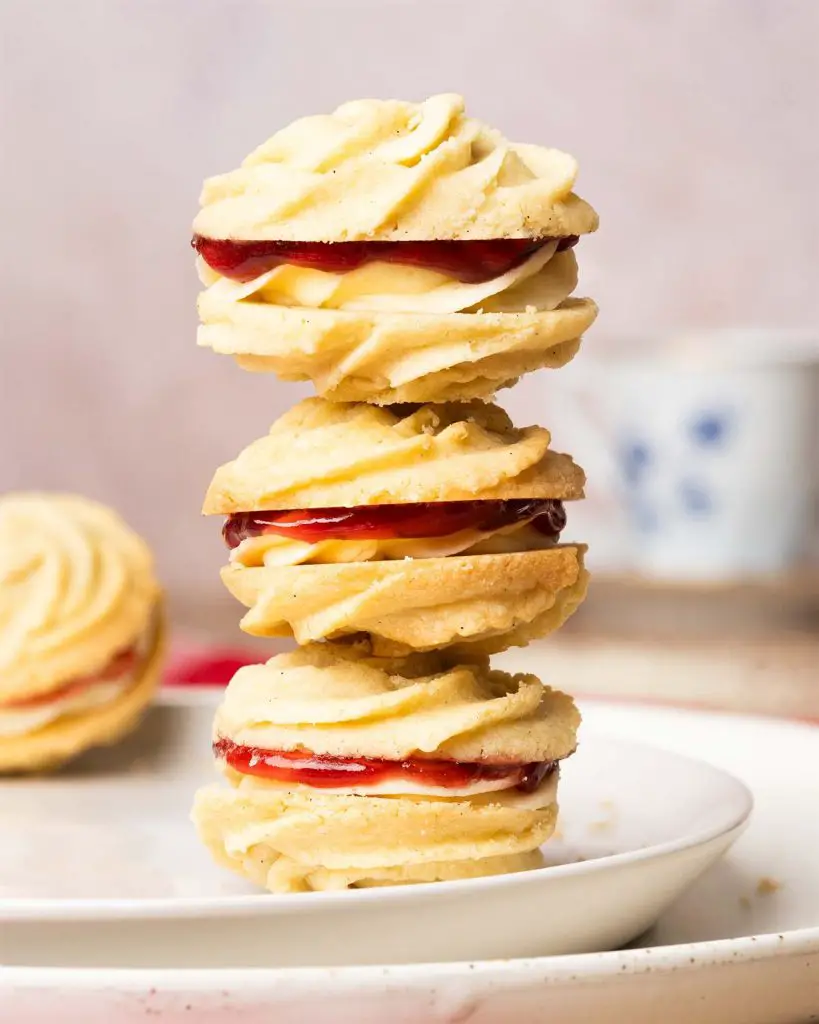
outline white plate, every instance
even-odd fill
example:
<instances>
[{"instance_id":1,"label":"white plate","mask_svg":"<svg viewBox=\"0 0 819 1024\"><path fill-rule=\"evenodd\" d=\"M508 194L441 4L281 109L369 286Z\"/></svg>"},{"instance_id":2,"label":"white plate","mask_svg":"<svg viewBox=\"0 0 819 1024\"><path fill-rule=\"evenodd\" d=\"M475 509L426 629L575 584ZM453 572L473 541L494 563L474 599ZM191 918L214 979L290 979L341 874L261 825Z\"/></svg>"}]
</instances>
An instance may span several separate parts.
<instances>
[{"instance_id":1,"label":"white plate","mask_svg":"<svg viewBox=\"0 0 819 1024\"><path fill-rule=\"evenodd\" d=\"M607 953L501 961L338 969L75 970L46 967L0 968L0 1020L28 1024L55 1020L88 1024L135 1024L154 1016L169 1024L229 1019L248 1024L309 1024L332 1020L333 1024L455 1024L536 1024L540 1022L624 1024L784 1024L811 1019L819 1006L819 875L816 858L819 841L819 730L807 725L710 713L588 704L583 708L587 728L630 738L645 738L679 752L694 751L734 773L750 786L756 799L751 823L729 855L693 885L636 948ZM757 892L763 878L781 885L776 891Z\"/></svg>"},{"instance_id":2,"label":"white plate","mask_svg":"<svg viewBox=\"0 0 819 1024\"><path fill-rule=\"evenodd\" d=\"M745 825L753 800L742 783L705 763L654 748L583 731L579 753L565 764L560 788L562 836L544 849L553 866L524 873L426 885L275 896L254 891L212 865L187 820L192 790L213 771L207 752L212 709L200 702L190 706L181 695L158 706L147 726L124 750L99 751L73 774L41 779L13 779L0 783L0 870L6 897L0 900L0 956L5 963L86 966L262 967L277 966L331 966L475 959L588 952L617 948L645 931L680 893L727 849Z\"/></svg>"}]
</instances>

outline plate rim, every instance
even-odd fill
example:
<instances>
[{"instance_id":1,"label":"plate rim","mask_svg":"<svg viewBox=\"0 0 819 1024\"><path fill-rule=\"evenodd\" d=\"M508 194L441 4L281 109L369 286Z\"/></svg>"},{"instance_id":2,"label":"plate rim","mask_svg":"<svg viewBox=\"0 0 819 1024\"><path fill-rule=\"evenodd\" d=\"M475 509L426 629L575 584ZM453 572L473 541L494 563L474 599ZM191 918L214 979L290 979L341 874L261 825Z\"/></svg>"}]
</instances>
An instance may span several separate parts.
<instances>
[{"instance_id":1,"label":"plate rim","mask_svg":"<svg viewBox=\"0 0 819 1024\"><path fill-rule=\"evenodd\" d=\"M542 885L544 874L560 878L591 875L696 849L730 836L732 842L745 830L753 811L754 799L749 788L733 774L703 759L592 728L592 736L610 743L670 759L701 772L705 770L734 792L728 809L715 824L660 843L577 862L539 867L523 872L418 884L411 886L379 887L342 891L279 894L255 892L224 896L184 897L123 897L111 898L79 897L56 900L48 898L0 897L0 923L40 922L44 924L98 922L134 922L163 919L184 920L199 917L222 918L234 916L256 917L269 915L331 911L352 903L357 906L374 902L396 904L408 901L429 901L451 895L478 897L489 889ZM168 706L202 706L207 703L202 692L189 701L184 688L175 688L178 692L162 694L158 703Z\"/></svg>"},{"instance_id":2,"label":"plate rim","mask_svg":"<svg viewBox=\"0 0 819 1024\"><path fill-rule=\"evenodd\" d=\"M320 981L326 988L348 986L355 988L388 982L422 986L463 977L483 976L484 981L493 985L526 973L534 980L546 975L553 985L585 978L611 979L634 974L675 972L804 955L819 954L819 925L777 933L591 953L489 960L316 967L230 967L218 968L106 967L0 966L0 992L5 988L40 988L45 982L79 991L107 987L120 991L193 989L203 992L231 987L244 990L263 989L287 979L303 983L306 987Z\"/></svg>"}]
</instances>

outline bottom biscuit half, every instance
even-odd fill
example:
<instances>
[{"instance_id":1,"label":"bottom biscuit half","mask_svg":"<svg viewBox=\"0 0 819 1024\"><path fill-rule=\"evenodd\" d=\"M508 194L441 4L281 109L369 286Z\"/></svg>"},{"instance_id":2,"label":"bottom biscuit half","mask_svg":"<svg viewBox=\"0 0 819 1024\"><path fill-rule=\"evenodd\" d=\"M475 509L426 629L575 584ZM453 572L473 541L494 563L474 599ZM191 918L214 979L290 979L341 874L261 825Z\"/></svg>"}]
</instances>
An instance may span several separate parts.
<instances>
[{"instance_id":1,"label":"bottom biscuit half","mask_svg":"<svg viewBox=\"0 0 819 1024\"><path fill-rule=\"evenodd\" d=\"M200 836L218 863L270 891L283 893L450 880L526 870L541 865L540 847L553 833L557 816L556 777L532 795L510 791L471 798L374 797L288 791L245 780L236 788L209 786L197 792L192 816Z\"/></svg>"},{"instance_id":2,"label":"bottom biscuit half","mask_svg":"<svg viewBox=\"0 0 819 1024\"><path fill-rule=\"evenodd\" d=\"M399 655L412 650L432 650L456 644L475 654L496 653L557 630L585 598L588 576L583 563L584 545L563 545L537 551L368 562L249 568L231 563L222 570L222 579L232 594L250 609L241 622L242 630L258 636L293 636L299 644L368 633L382 654Z\"/></svg>"},{"instance_id":3,"label":"bottom biscuit half","mask_svg":"<svg viewBox=\"0 0 819 1024\"><path fill-rule=\"evenodd\" d=\"M41 771L57 767L93 747L114 744L135 727L151 702L159 683L166 645L164 621L159 618L154 641L138 679L118 698L92 711L62 717L32 732L0 739L0 773L20 773Z\"/></svg>"}]
</instances>

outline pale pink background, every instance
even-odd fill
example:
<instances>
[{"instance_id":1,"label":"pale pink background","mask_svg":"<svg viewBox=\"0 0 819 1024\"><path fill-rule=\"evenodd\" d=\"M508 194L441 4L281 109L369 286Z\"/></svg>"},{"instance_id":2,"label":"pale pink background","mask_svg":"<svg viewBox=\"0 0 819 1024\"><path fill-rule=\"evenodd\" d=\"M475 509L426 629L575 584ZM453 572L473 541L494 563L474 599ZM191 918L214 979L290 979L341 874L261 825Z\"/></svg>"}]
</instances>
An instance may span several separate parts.
<instances>
[{"instance_id":1,"label":"pale pink background","mask_svg":"<svg viewBox=\"0 0 819 1024\"><path fill-rule=\"evenodd\" d=\"M244 154L289 119L362 95L418 97L440 90L464 91L474 112L514 137L565 147L582 160L580 189L602 212L603 231L580 246L584 292L596 296L604 312L588 346L644 329L743 324L810 326L819 313L819 103L819 4L811 0L696 0L674 4L643 0L515 0L334 0L281 3L246 0L5 0L0 7L5 48L0 81L3 156L0 171L2 487L71 488L113 502L153 542L170 588L216 594L222 553L217 524L199 519L200 500L213 471L306 390L245 373L194 345L196 283L188 241L201 177L236 165ZM518 418L549 422L542 374L504 400Z\"/></svg>"}]
</instances>

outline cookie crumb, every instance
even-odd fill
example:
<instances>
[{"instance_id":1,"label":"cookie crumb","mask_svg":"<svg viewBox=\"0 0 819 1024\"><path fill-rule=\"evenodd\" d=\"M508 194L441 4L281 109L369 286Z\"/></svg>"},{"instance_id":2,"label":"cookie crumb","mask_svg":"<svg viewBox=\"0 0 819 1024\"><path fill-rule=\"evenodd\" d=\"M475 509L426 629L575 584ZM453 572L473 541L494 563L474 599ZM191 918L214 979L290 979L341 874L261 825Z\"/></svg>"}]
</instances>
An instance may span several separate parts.
<instances>
[{"instance_id":1,"label":"cookie crumb","mask_svg":"<svg viewBox=\"0 0 819 1024\"><path fill-rule=\"evenodd\" d=\"M782 883L770 877L764 876L757 881L756 894L759 896L769 895L776 892L782 887Z\"/></svg>"}]
</instances>

